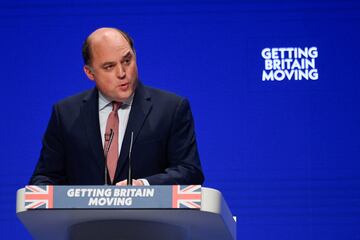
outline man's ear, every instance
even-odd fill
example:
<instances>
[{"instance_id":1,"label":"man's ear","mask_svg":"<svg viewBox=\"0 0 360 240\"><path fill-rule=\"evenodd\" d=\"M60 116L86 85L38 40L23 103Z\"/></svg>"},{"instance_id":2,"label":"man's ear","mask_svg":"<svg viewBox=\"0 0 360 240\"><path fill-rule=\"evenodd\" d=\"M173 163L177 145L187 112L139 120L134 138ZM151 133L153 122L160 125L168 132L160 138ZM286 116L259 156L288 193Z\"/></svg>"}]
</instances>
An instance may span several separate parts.
<instances>
[{"instance_id":1,"label":"man's ear","mask_svg":"<svg viewBox=\"0 0 360 240\"><path fill-rule=\"evenodd\" d=\"M84 65L83 69L88 78L93 81L94 80L95 80L94 74L92 68L90 66L86 65Z\"/></svg>"}]
</instances>

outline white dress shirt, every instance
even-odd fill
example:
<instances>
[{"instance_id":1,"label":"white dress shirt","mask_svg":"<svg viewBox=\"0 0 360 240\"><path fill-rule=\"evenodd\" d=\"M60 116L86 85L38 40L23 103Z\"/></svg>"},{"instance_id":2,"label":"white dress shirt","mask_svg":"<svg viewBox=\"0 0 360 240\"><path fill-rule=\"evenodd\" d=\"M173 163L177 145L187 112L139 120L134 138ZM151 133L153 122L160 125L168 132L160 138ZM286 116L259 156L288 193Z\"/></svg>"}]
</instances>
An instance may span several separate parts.
<instances>
[{"instance_id":1,"label":"white dress shirt","mask_svg":"<svg viewBox=\"0 0 360 240\"><path fill-rule=\"evenodd\" d=\"M129 97L126 101L122 102L122 104L118 111L119 125L118 143L119 145L118 149L120 157L120 154L121 148L125 133L133 100L133 99L134 93L133 95ZM99 119L101 135L103 147L104 148L105 137L106 125L108 117L112 110L112 104L99 90ZM142 181L145 186L150 186L149 182L145 179L138 179Z\"/></svg>"},{"instance_id":2,"label":"white dress shirt","mask_svg":"<svg viewBox=\"0 0 360 240\"><path fill-rule=\"evenodd\" d=\"M133 99L133 94L130 98L123 102L121 106L118 111L119 124L119 128L118 141L119 145L118 150L120 155L121 148L125 133ZM101 134L103 147L104 147L105 137L106 126L108 117L112 110L112 103L103 96L99 90L99 118Z\"/></svg>"}]
</instances>

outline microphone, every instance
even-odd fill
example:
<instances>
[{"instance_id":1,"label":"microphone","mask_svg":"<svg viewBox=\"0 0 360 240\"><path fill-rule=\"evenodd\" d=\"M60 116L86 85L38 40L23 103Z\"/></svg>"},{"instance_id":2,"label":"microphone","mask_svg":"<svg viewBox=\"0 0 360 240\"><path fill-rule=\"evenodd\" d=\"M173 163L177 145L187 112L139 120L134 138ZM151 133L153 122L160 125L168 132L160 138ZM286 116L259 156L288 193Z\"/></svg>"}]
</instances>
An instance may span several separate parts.
<instances>
[{"instance_id":1,"label":"microphone","mask_svg":"<svg viewBox=\"0 0 360 240\"><path fill-rule=\"evenodd\" d=\"M131 133L131 138L129 152L129 160L128 175L127 184L128 186L132 186L132 176L131 157L132 152L133 140L133 130Z\"/></svg>"},{"instance_id":2,"label":"microphone","mask_svg":"<svg viewBox=\"0 0 360 240\"><path fill-rule=\"evenodd\" d=\"M105 160L105 166L104 170L105 174L105 185L108 185L108 177L107 160L108 153L109 151L113 140L114 134L114 133L113 129L110 129L110 133L105 133L105 148L104 154Z\"/></svg>"}]
</instances>

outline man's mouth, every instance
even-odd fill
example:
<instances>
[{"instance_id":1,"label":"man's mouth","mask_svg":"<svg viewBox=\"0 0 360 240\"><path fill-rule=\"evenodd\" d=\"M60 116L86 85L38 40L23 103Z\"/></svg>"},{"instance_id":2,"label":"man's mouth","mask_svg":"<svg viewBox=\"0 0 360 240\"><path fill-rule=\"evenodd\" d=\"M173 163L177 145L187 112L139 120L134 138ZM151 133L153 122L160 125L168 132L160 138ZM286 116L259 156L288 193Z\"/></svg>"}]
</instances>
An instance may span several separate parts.
<instances>
[{"instance_id":1,"label":"man's mouth","mask_svg":"<svg viewBox=\"0 0 360 240\"><path fill-rule=\"evenodd\" d=\"M129 83L122 83L124 84L120 84L120 89L123 90L127 90L129 86Z\"/></svg>"}]
</instances>

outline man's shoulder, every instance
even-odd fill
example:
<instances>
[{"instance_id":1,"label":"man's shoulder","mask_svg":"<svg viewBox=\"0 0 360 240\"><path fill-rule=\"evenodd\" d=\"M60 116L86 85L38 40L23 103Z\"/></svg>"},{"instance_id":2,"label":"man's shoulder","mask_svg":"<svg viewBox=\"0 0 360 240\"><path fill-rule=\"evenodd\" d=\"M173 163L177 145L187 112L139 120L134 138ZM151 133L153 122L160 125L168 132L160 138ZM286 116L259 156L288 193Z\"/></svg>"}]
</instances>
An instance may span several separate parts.
<instances>
[{"instance_id":1,"label":"man's shoulder","mask_svg":"<svg viewBox=\"0 0 360 240\"><path fill-rule=\"evenodd\" d=\"M172 92L165 90L147 86L144 86L144 87L149 94L150 97L155 100L162 100L178 102L183 100L185 99L184 97Z\"/></svg>"},{"instance_id":2,"label":"man's shoulder","mask_svg":"<svg viewBox=\"0 0 360 240\"><path fill-rule=\"evenodd\" d=\"M96 90L94 89L89 89L79 93L69 96L57 102L56 105L61 106L67 106L74 105L72 106L80 105L83 101L90 100L92 97L92 95L96 94Z\"/></svg>"}]
</instances>

